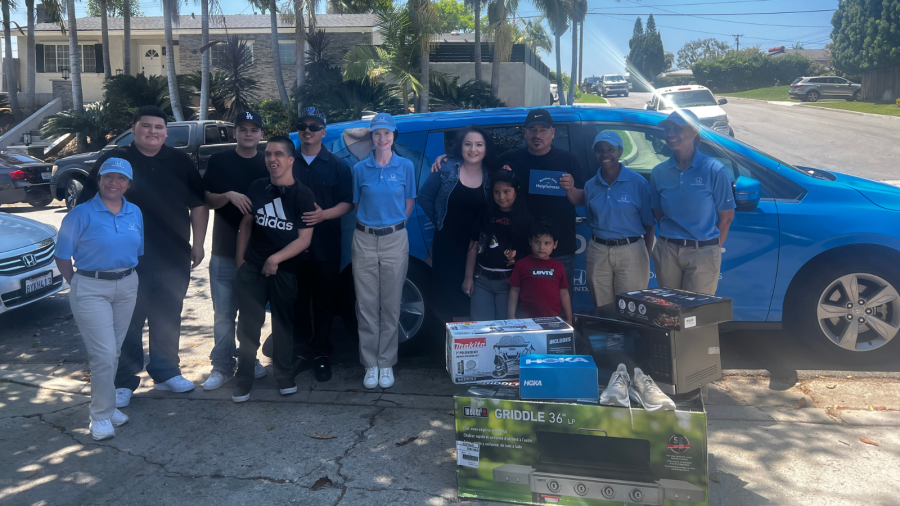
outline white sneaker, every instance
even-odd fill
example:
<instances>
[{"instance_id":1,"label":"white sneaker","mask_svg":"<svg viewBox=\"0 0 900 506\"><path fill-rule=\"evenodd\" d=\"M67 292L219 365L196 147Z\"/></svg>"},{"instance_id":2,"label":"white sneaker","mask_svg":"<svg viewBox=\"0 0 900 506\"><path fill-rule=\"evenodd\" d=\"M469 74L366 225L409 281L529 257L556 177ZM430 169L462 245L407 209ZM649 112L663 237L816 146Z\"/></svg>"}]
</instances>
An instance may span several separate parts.
<instances>
[{"instance_id":1,"label":"white sneaker","mask_svg":"<svg viewBox=\"0 0 900 506\"><path fill-rule=\"evenodd\" d=\"M394 384L394 378L392 370L393 368L389 367L380 369L379 382L379 386L384 389L391 388Z\"/></svg>"},{"instance_id":2,"label":"white sneaker","mask_svg":"<svg viewBox=\"0 0 900 506\"><path fill-rule=\"evenodd\" d=\"M101 440L110 438L115 436L115 430L110 420L106 419L105 420L91 421L89 426L93 440Z\"/></svg>"},{"instance_id":3,"label":"white sneaker","mask_svg":"<svg viewBox=\"0 0 900 506\"><path fill-rule=\"evenodd\" d=\"M631 383L625 364L619 364L616 371L611 376L607 387L603 391L600 396L599 403L603 405L607 405L629 407L630 405L628 389Z\"/></svg>"},{"instance_id":4,"label":"white sneaker","mask_svg":"<svg viewBox=\"0 0 900 506\"><path fill-rule=\"evenodd\" d=\"M214 370L207 379L202 385L202 389L205 391L210 391L215 390L219 388L233 378L227 377L222 372Z\"/></svg>"},{"instance_id":5,"label":"white sneaker","mask_svg":"<svg viewBox=\"0 0 900 506\"><path fill-rule=\"evenodd\" d=\"M646 411L650 412L672 410L676 409L675 405L671 398L661 391L653 379L649 376L644 374L640 368L634 368L634 383L629 389L629 393L632 398L643 406Z\"/></svg>"},{"instance_id":6,"label":"white sneaker","mask_svg":"<svg viewBox=\"0 0 900 506\"><path fill-rule=\"evenodd\" d=\"M367 367L363 383L364 387L368 389L373 389L377 387L379 382L378 378L379 372L379 367Z\"/></svg>"},{"instance_id":7,"label":"white sneaker","mask_svg":"<svg viewBox=\"0 0 900 506\"><path fill-rule=\"evenodd\" d=\"M120 408L127 407L133 394L133 391L127 388L117 388L116 391L116 408Z\"/></svg>"},{"instance_id":8,"label":"white sneaker","mask_svg":"<svg viewBox=\"0 0 900 506\"><path fill-rule=\"evenodd\" d=\"M129 421L129 417L117 409L116 409L113 414L111 418L111 422L113 427L117 427L121 426L125 424Z\"/></svg>"},{"instance_id":9,"label":"white sneaker","mask_svg":"<svg viewBox=\"0 0 900 506\"><path fill-rule=\"evenodd\" d=\"M267 371L265 367L257 360L255 365L254 376L255 379L259 379L264 377L267 375Z\"/></svg>"},{"instance_id":10,"label":"white sneaker","mask_svg":"<svg viewBox=\"0 0 900 506\"><path fill-rule=\"evenodd\" d=\"M191 391L195 388L195 385L190 381L180 375L177 375L164 382L154 384L154 389L157 390L169 391L177 393L183 393Z\"/></svg>"}]
</instances>

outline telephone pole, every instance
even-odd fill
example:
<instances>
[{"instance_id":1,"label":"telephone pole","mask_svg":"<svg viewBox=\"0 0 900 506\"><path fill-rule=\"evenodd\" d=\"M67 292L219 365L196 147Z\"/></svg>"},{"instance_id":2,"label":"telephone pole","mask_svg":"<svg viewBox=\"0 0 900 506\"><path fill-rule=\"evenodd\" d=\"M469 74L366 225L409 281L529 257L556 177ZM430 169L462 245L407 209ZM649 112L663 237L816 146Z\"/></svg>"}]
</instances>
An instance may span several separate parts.
<instances>
[{"instance_id":1,"label":"telephone pole","mask_svg":"<svg viewBox=\"0 0 900 506\"><path fill-rule=\"evenodd\" d=\"M740 37L744 36L742 35L744 34L733 34L733 37L735 37L736 43L736 50L739 51L740 47Z\"/></svg>"}]
</instances>

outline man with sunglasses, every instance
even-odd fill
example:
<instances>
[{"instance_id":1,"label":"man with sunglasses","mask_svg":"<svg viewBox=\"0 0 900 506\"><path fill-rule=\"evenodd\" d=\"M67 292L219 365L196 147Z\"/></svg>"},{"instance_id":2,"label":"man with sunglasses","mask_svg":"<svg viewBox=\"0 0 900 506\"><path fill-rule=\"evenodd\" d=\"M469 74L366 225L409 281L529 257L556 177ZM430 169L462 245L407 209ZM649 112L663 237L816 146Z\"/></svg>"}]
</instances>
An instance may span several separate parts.
<instances>
[{"instance_id":1,"label":"man with sunglasses","mask_svg":"<svg viewBox=\"0 0 900 506\"><path fill-rule=\"evenodd\" d=\"M349 165L322 145L322 140L326 134L326 117L323 111L315 107L301 109L298 130L300 142L300 155L295 158L293 169L295 179L309 188L315 197L315 211L303 213L302 220L307 227L316 227L310 248L300 256L296 272L299 290L294 309L294 363L296 373L304 368L311 359L316 379L321 382L328 381L332 376L329 356L333 352L329 340L337 305L341 254L341 217L352 211L352 174Z\"/></svg>"}]
</instances>

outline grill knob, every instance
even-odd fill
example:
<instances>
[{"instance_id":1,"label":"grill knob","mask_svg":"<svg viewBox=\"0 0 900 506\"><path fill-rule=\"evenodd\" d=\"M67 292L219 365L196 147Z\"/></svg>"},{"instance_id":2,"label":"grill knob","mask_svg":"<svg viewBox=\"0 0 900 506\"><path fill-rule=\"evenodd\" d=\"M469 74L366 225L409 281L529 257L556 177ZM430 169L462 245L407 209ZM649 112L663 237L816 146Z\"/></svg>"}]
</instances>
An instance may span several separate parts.
<instances>
[{"instance_id":1,"label":"grill knob","mask_svg":"<svg viewBox=\"0 0 900 506\"><path fill-rule=\"evenodd\" d=\"M585 484L581 483L577 483L574 487L575 493L581 496L582 496L586 495L588 491L588 487Z\"/></svg>"},{"instance_id":2,"label":"grill knob","mask_svg":"<svg viewBox=\"0 0 900 506\"><path fill-rule=\"evenodd\" d=\"M548 489L553 492L557 492L560 490L560 486L558 482L554 480L550 480L547 485Z\"/></svg>"},{"instance_id":3,"label":"grill knob","mask_svg":"<svg viewBox=\"0 0 900 506\"><path fill-rule=\"evenodd\" d=\"M639 489L634 489L629 493L630 499L634 502L641 502L643 499L643 492Z\"/></svg>"}]
</instances>

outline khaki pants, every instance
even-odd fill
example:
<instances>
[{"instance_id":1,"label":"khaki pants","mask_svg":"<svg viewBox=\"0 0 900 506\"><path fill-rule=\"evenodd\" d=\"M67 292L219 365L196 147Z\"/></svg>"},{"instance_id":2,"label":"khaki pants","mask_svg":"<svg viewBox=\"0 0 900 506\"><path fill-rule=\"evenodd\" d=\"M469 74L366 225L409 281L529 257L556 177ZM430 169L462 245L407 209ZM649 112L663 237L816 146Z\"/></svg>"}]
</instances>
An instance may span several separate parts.
<instances>
[{"instance_id":1,"label":"khaki pants","mask_svg":"<svg viewBox=\"0 0 900 506\"><path fill-rule=\"evenodd\" d=\"M688 246L678 246L660 238L653 251L653 257L658 285L662 287L681 289L689 291L714 295L717 288L721 264L721 248L717 245L700 247Z\"/></svg>"},{"instance_id":2,"label":"khaki pants","mask_svg":"<svg viewBox=\"0 0 900 506\"><path fill-rule=\"evenodd\" d=\"M409 259L409 247L407 229L379 237L356 229L352 243L352 268L356 298L356 305L361 363L366 367L388 368L396 364L398 347L398 330L402 290L405 283Z\"/></svg>"},{"instance_id":3,"label":"khaki pants","mask_svg":"<svg viewBox=\"0 0 900 506\"><path fill-rule=\"evenodd\" d=\"M91 390L90 419L94 421L110 419L116 410L115 379L121 348L131 321L136 302L139 282L137 272L118 280L105 280L90 278L77 274L73 275L69 296L74 319L85 344L91 370Z\"/></svg>"},{"instance_id":4,"label":"khaki pants","mask_svg":"<svg viewBox=\"0 0 900 506\"><path fill-rule=\"evenodd\" d=\"M590 240L586 250L586 259L587 283L595 307L611 304L615 303L615 294L625 292L646 289L650 280L649 256L643 239L627 245L617 246L609 246Z\"/></svg>"}]
</instances>

